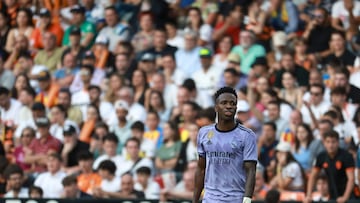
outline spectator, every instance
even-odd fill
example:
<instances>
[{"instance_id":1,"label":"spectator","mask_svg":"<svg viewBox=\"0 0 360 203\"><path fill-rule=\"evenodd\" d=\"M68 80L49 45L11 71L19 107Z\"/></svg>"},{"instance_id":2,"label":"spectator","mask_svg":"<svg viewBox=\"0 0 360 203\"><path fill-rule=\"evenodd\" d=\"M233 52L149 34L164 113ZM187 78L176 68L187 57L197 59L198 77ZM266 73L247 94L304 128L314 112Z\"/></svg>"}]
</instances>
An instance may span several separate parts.
<instances>
[{"instance_id":1,"label":"spectator","mask_svg":"<svg viewBox=\"0 0 360 203\"><path fill-rule=\"evenodd\" d=\"M250 31L245 30L240 32L240 44L234 47L233 48L231 52L239 55L241 60L240 71L245 74L249 74L250 70L251 70L251 66L254 62L257 56L258 57L265 56L265 50L261 45L255 44L256 40L256 38L255 34L251 31Z\"/></svg>"},{"instance_id":2,"label":"spectator","mask_svg":"<svg viewBox=\"0 0 360 203\"><path fill-rule=\"evenodd\" d=\"M145 167L141 167L136 170L136 181L137 181L134 186L134 189L138 191L140 191L144 193L146 199L159 199L160 193L160 187L158 183L152 180L152 176L151 175L152 173L150 168L143 166Z\"/></svg>"},{"instance_id":3,"label":"spectator","mask_svg":"<svg viewBox=\"0 0 360 203\"><path fill-rule=\"evenodd\" d=\"M146 11L139 14L139 22L140 30L133 36L131 41L135 49L135 53L140 53L152 47L153 46L154 34L154 29L153 14L148 11Z\"/></svg>"},{"instance_id":4,"label":"spectator","mask_svg":"<svg viewBox=\"0 0 360 203\"><path fill-rule=\"evenodd\" d=\"M77 178L77 184L79 189L84 193L91 194L89 195L93 194L93 190L101 185L102 181L101 176L97 173L93 171L92 166L94 161L94 157L92 153L88 151L80 151L77 155L77 160L78 166L80 170L80 173Z\"/></svg>"},{"instance_id":5,"label":"spectator","mask_svg":"<svg viewBox=\"0 0 360 203\"><path fill-rule=\"evenodd\" d=\"M69 44L66 49L65 47L63 53L63 54L67 53L71 53L76 59L76 65L80 65L81 61L81 57L83 56L87 49L81 44L81 39L82 39L81 35L81 31L80 28L76 27L72 27L67 29L69 33Z\"/></svg>"},{"instance_id":6,"label":"spectator","mask_svg":"<svg viewBox=\"0 0 360 203\"><path fill-rule=\"evenodd\" d=\"M101 94L102 92L99 86L94 85L90 85L88 88L88 92L89 98L90 103L94 105L99 109L101 118L105 123L109 125L116 117L115 111L114 110L114 106L110 103L101 99ZM84 109L83 112L84 114Z\"/></svg>"},{"instance_id":7,"label":"spectator","mask_svg":"<svg viewBox=\"0 0 360 203\"><path fill-rule=\"evenodd\" d=\"M76 198L87 199L92 198L92 196L79 190L77 180L78 179L74 176L67 176L62 180L62 184L64 189L63 193L61 197L64 198L74 199Z\"/></svg>"},{"instance_id":8,"label":"spectator","mask_svg":"<svg viewBox=\"0 0 360 203\"><path fill-rule=\"evenodd\" d=\"M134 101L134 92L132 88L128 87L125 86L120 89L118 93L118 99L123 100L127 102L129 106L129 112L127 116L127 119L131 122L140 121L144 122L146 119L146 111L144 107L138 103Z\"/></svg>"},{"instance_id":9,"label":"spectator","mask_svg":"<svg viewBox=\"0 0 360 203\"><path fill-rule=\"evenodd\" d=\"M260 136L261 132L261 125L260 121L257 120L255 116L251 115L250 108L249 104L244 100L238 100L237 106L237 110L236 117L245 127L252 129L257 136Z\"/></svg>"},{"instance_id":10,"label":"spectator","mask_svg":"<svg viewBox=\"0 0 360 203\"><path fill-rule=\"evenodd\" d=\"M346 41L345 34L339 31L336 31L331 34L331 39L329 43L330 48L331 52L324 60L325 63L329 63L332 61L338 61L349 69L353 68L353 65L356 58L356 56L349 51L346 47Z\"/></svg>"},{"instance_id":11,"label":"spectator","mask_svg":"<svg viewBox=\"0 0 360 203\"><path fill-rule=\"evenodd\" d=\"M7 183L7 187L8 191L4 196L4 198L28 198L28 188L22 187L24 179L24 173L22 169L18 165L14 164L7 166L4 172L4 176L6 177Z\"/></svg>"},{"instance_id":12,"label":"spectator","mask_svg":"<svg viewBox=\"0 0 360 203\"><path fill-rule=\"evenodd\" d=\"M303 96L302 91L298 86L297 88L296 79L297 76L293 73L289 71L285 71L282 75L282 84L283 88L281 88L278 94L279 98L284 100L292 105L294 108L299 109L301 108L302 104L302 98Z\"/></svg>"},{"instance_id":13,"label":"spectator","mask_svg":"<svg viewBox=\"0 0 360 203\"><path fill-rule=\"evenodd\" d=\"M267 194L269 190L269 186L266 183L264 177L265 172L264 168L261 164L257 164L256 173L256 180L254 190L254 195L252 199L257 201L261 201L265 200L266 194Z\"/></svg>"},{"instance_id":14,"label":"spectator","mask_svg":"<svg viewBox=\"0 0 360 203\"><path fill-rule=\"evenodd\" d=\"M82 122L83 120L82 112L78 107L74 106L71 105L71 97L72 95L69 89L63 88L62 87L59 91L57 98L57 102L60 106L61 104L66 111L66 112L68 119L74 121L79 127Z\"/></svg>"},{"instance_id":15,"label":"spectator","mask_svg":"<svg viewBox=\"0 0 360 203\"><path fill-rule=\"evenodd\" d=\"M352 122L352 120L354 117L357 107L355 104L349 103L345 100L347 100L346 88L339 86L341 87L336 87L331 90L331 101L334 106L338 106L341 109L342 115L345 121Z\"/></svg>"},{"instance_id":16,"label":"spectator","mask_svg":"<svg viewBox=\"0 0 360 203\"><path fill-rule=\"evenodd\" d=\"M306 198L307 202L311 201L312 190L314 186L316 178L319 173L322 168L329 179L330 200L335 200L338 202L346 202L350 197L354 184L354 162L353 158L350 153L342 149L339 149L339 135L336 131L332 130L324 133L324 145L326 150L317 156L316 161L310 175L307 188Z\"/></svg>"},{"instance_id":17,"label":"spectator","mask_svg":"<svg viewBox=\"0 0 360 203\"><path fill-rule=\"evenodd\" d=\"M107 72L111 71L112 67L113 67L114 55L110 52L108 48L109 46L109 38L106 36L102 35L98 35L95 40L95 42L92 48L93 51L95 56L95 65L97 68L105 70Z\"/></svg>"},{"instance_id":18,"label":"spectator","mask_svg":"<svg viewBox=\"0 0 360 203\"><path fill-rule=\"evenodd\" d=\"M194 182L194 176L193 172L187 171L185 171L182 177L182 181L179 182L175 187L175 188L169 190L165 189L161 191L160 201L166 201L169 199L191 199L193 195L193 191L195 187Z\"/></svg>"},{"instance_id":19,"label":"spectator","mask_svg":"<svg viewBox=\"0 0 360 203\"><path fill-rule=\"evenodd\" d=\"M170 114L171 113L169 108L166 108L164 99L163 95L160 91L154 90L150 90L150 92L148 98L149 98L146 106L147 106L147 108L148 112L152 111L156 112L159 116L160 120L160 125L162 125L167 121L169 120Z\"/></svg>"},{"instance_id":20,"label":"spectator","mask_svg":"<svg viewBox=\"0 0 360 203\"><path fill-rule=\"evenodd\" d=\"M184 72L177 67L177 64L174 55L168 54L164 54L161 59L162 63L163 71L166 81L167 84L171 84L180 85L182 84L186 77Z\"/></svg>"},{"instance_id":21,"label":"spectator","mask_svg":"<svg viewBox=\"0 0 360 203\"><path fill-rule=\"evenodd\" d=\"M7 87L5 88L9 89L9 90L13 88L15 80L15 77L12 71L7 69L6 70L4 66L5 58L5 57L3 53L0 53L0 86Z\"/></svg>"},{"instance_id":22,"label":"spectator","mask_svg":"<svg viewBox=\"0 0 360 203\"><path fill-rule=\"evenodd\" d=\"M350 28L352 23L356 23L359 21L360 3L355 1L343 0L342 0L333 4L331 10L332 17L332 21L331 23L333 27L337 30L341 31L345 31L349 29Z\"/></svg>"},{"instance_id":23,"label":"spectator","mask_svg":"<svg viewBox=\"0 0 360 203\"><path fill-rule=\"evenodd\" d=\"M268 191L265 198L265 203L280 203L280 192L279 192L275 189Z\"/></svg>"},{"instance_id":24,"label":"spectator","mask_svg":"<svg viewBox=\"0 0 360 203\"><path fill-rule=\"evenodd\" d=\"M218 84L220 79L219 75L221 75L222 70L215 66L211 65L211 63L213 56L212 51L206 48L201 48L199 52L199 55L201 63L201 69L198 70L193 73L192 78L195 82L198 91L200 92L204 92L211 96L215 93L216 89L216 84Z\"/></svg>"},{"instance_id":25,"label":"spectator","mask_svg":"<svg viewBox=\"0 0 360 203\"><path fill-rule=\"evenodd\" d=\"M106 90L104 99L114 105L117 100L117 93L125 84L125 78L117 72L116 72L109 74L109 88Z\"/></svg>"},{"instance_id":26,"label":"spectator","mask_svg":"<svg viewBox=\"0 0 360 203\"><path fill-rule=\"evenodd\" d=\"M6 63L5 61L4 67L11 70L15 70L16 65L18 65L19 61L19 56L23 55L24 54L29 54L32 58L34 55L34 53L30 51L29 50L29 42L28 38L24 35L18 35L15 39L12 52L10 54L7 58Z\"/></svg>"},{"instance_id":27,"label":"spectator","mask_svg":"<svg viewBox=\"0 0 360 203\"><path fill-rule=\"evenodd\" d=\"M68 174L72 174L78 171L79 171L78 162L79 161L77 156L79 152L83 151L87 151L89 149L89 145L81 141L77 138L78 133L77 132L76 127L70 124L66 124L63 129L63 147L61 151L61 155L63 160L63 170Z\"/></svg>"},{"instance_id":28,"label":"spectator","mask_svg":"<svg viewBox=\"0 0 360 203\"><path fill-rule=\"evenodd\" d=\"M320 173L317 178L316 181L316 188L314 192L313 192L311 196L312 196L312 201L320 202L323 201L325 202L330 200L329 182L329 181L325 174L322 174Z\"/></svg>"},{"instance_id":29,"label":"spectator","mask_svg":"<svg viewBox=\"0 0 360 203\"><path fill-rule=\"evenodd\" d=\"M121 172L122 166L120 165L123 161L124 156L123 158L121 155L117 154L116 153L117 146L119 143L119 141L116 135L112 134L109 134L104 137L103 138L103 146L104 154L98 157L95 161L93 165L93 169L96 170L101 162L108 159L112 160L116 165L117 170L116 175L119 176L121 175L122 171Z\"/></svg>"},{"instance_id":30,"label":"spectator","mask_svg":"<svg viewBox=\"0 0 360 203\"><path fill-rule=\"evenodd\" d=\"M349 103L353 103L360 104L360 100L356 95L360 94L360 89L349 83L350 74L348 70L344 67L342 67L340 68L335 70L334 81L334 87L344 87L346 90L347 96L347 100Z\"/></svg>"},{"instance_id":31,"label":"spectator","mask_svg":"<svg viewBox=\"0 0 360 203\"><path fill-rule=\"evenodd\" d=\"M121 184L121 178L120 180L119 176L115 176L115 173L117 169L115 164L113 161L109 160L105 160L100 163L98 168L97 169L98 173L101 177L101 186L93 189L93 196L96 197L105 197L105 193L108 192L117 192L119 191L121 187L120 182Z\"/></svg>"},{"instance_id":32,"label":"spectator","mask_svg":"<svg viewBox=\"0 0 360 203\"><path fill-rule=\"evenodd\" d=\"M37 76L37 78L39 86L39 90L37 95L35 99L36 102L40 102L44 104L47 108L50 108L55 105L59 90L59 88L58 84L52 81L50 72L47 70L43 70L45 71L41 71Z\"/></svg>"},{"instance_id":33,"label":"spectator","mask_svg":"<svg viewBox=\"0 0 360 203\"><path fill-rule=\"evenodd\" d=\"M52 136L49 131L50 126L50 122L48 118L43 117L36 118L35 123L37 127L37 131L39 134L39 138L33 140L30 145L28 150L25 153L24 163L32 164L35 172L44 172L49 159L48 155L52 153L56 153L60 151L61 143L58 139ZM50 165L53 169L52 173L54 173L58 170L55 164ZM57 161L61 162L61 160L57 160ZM56 157L52 159L54 159L55 161Z\"/></svg>"},{"instance_id":34,"label":"spectator","mask_svg":"<svg viewBox=\"0 0 360 203\"><path fill-rule=\"evenodd\" d=\"M280 112L280 105L278 102L274 101L270 101L267 105L267 114L265 118L265 121L270 121L275 123L277 128L276 129L276 139L280 141L281 135L284 131L285 132L288 125L288 121L281 117Z\"/></svg>"},{"instance_id":35,"label":"spectator","mask_svg":"<svg viewBox=\"0 0 360 203\"><path fill-rule=\"evenodd\" d=\"M31 36L33 31L32 14L31 9L22 8L18 10L16 9L15 8L16 24L10 23L15 27L11 29L7 37L6 44L5 48L7 52L11 53L14 51L19 51L17 50L16 49L15 42L18 37L19 36L24 35L26 39L30 39Z\"/></svg>"},{"instance_id":36,"label":"spectator","mask_svg":"<svg viewBox=\"0 0 360 203\"><path fill-rule=\"evenodd\" d=\"M76 131L77 135L79 133L79 129L76 123L70 120L65 116L67 116L65 108L61 105L55 105L50 109L51 121L52 125L50 127L50 134L62 142L64 141L64 133L63 128L64 130L65 126L70 125L74 127Z\"/></svg>"},{"instance_id":37,"label":"spectator","mask_svg":"<svg viewBox=\"0 0 360 203\"><path fill-rule=\"evenodd\" d=\"M143 123L139 121L135 121L131 126L131 131L132 137L137 138L140 142L140 154L142 154L142 157L153 159L155 155L156 146L153 141L149 139L144 137L144 135L145 127Z\"/></svg>"},{"instance_id":38,"label":"spectator","mask_svg":"<svg viewBox=\"0 0 360 203\"><path fill-rule=\"evenodd\" d=\"M180 139L183 143L184 142L188 139L189 135L189 133L187 130L187 126L188 126L196 122L196 117L200 108L195 102L190 101L188 102L187 102L182 106L179 123L180 133Z\"/></svg>"},{"instance_id":39,"label":"spectator","mask_svg":"<svg viewBox=\"0 0 360 203\"><path fill-rule=\"evenodd\" d=\"M191 77L193 73L194 73L198 70L201 69L201 64L199 56L200 47L198 47L196 43L198 36L196 32L190 31L188 31L184 33L184 38L185 42L184 49L179 49L175 54L175 58L178 66L176 67L179 69L183 72L185 73L185 78Z\"/></svg>"},{"instance_id":40,"label":"spectator","mask_svg":"<svg viewBox=\"0 0 360 203\"><path fill-rule=\"evenodd\" d=\"M270 164L270 163L275 157L275 148L279 142L276 139L276 127L275 123L271 122L267 122L263 124L262 129L262 133L258 140L258 145L259 161L263 167L267 169Z\"/></svg>"},{"instance_id":41,"label":"spectator","mask_svg":"<svg viewBox=\"0 0 360 203\"><path fill-rule=\"evenodd\" d=\"M130 28L125 24L121 22L117 12L116 8L112 6L108 6L110 7L105 8L105 18L106 26L101 29L99 33L99 35L106 36L110 39L109 42L109 49L112 53L115 49L116 44L120 41L128 41L130 37Z\"/></svg>"},{"instance_id":42,"label":"spectator","mask_svg":"<svg viewBox=\"0 0 360 203\"><path fill-rule=\"evenodd\" d=\"M147 118L145 123L146 127L145 130L144 137L152 141L156 146L156 148L159 148L162 144L164 138L163 137L163 129L159 126L160 122L160 118L157 112L151 111L150 110L147 114Z\"/></svg>"},{"instance_id":43,"label":"spectator","mask_svg":"<svg viewBox=\"0 0 360 203\"><path fill-rule=\"evenodd\" d=\"M18 125L14 134L16 139L20 138L21 135L24 128L29 127L36 129L37 127L35 121L38 118L42 117L46 117L46 108L42 103L36 102L31 106L31 116L29 119L25 120L21 120L20 124Z\"/></svg>"},{"instance_id":44,"label":"spectator","mask_svg":"<svg viewBox=\"0 0 360 203\"><path fill-rule=\"evenodd\" d=\"M216 114L213 107L208 107L210 108L207 108L200 110L196 117L196 125L201 128L201 127L215 123L216 115Z\"/></svg>"},{"instance_id":45,"label":"spectator","mask_svg":"<svg viewBox=\"0 0 360 203\"><path fill-rule=\"evenodd\" d=\"M38 199L43 198L43 192L42 188L41 188L37 186L31 186L29 189L29 198L31 198Z\"/></svg>"},{"instance_id":46,"label":"spectator","mask_svg":"<svg viewBox=\"0 0 360 203\"><path fill-rule=\"evenodd\" d=\"M64 37L62 43L62 45L66 46L70 45L70 39L69 39L71 31L76 27L80 28L81 32L81 46L85 47L86 48L90 48L92 45L95 38L96 30L96 29L95 25L90 22L87 21L85 17L85 13L86 11L84 7L79 5L74 5L70 10L73 16L73 22L71 26L65 31Z\"/></svg>"},{"instance_id":47,"label":"spectator","mask_svg":"<svg viewBox=\"0 0 360 203\"><path fill-rule=\"evenodd\" d=\"M173 21L169 20L171 21L165 22L165 27L168 38L167 40L167 44L174 47L179 48L177 49L184 48L184 39L182 35L180 35L179 31L177 28L177 23Z\"/></svg>"},{"instance_id":48,"label":"spectator","mask_svg":"<svg viewBox=\"0 0 360 203\"><path fill-rule=\"evenodd\" d=\"M314 138L310 126L306 124L301 124L297 127L296 132L295 141L295 145L292 153L297 162L298 162L305 171L305 172L309 172L310 170L310 160L309 162L310 154L311 153L309 147L311 144Z\"/></svg>"},{"instance_id":49,"label":"spectator","mask_svg":"<svg viewBox=\"0 0 360 203\"><path fill-rule=\"evenodd\" d=\"M62 160L60 155L55 153L50 153L49 155L45 155L46 157L47 172L45 172L39 175L36 179L34 183L34 185L40 187L43 191L44 195L44 198L60 198L63 191L63 185L61 184L62 180L66 177L66 174L61 170ZM48 186L51 185L51 187Z\"/></svg>"},{"instance_id":50,"label":"spectator","mask_svg":"<svg viewBox=\"0 0 360 203\"><path fill-rule=\"evenodd\" d=\"M212 65L219 68L219 69L224 70L228 67L228 63L229 61L231 48L232 48L234 44L231 37L232 36L226 35L224 36L223 36L219 42L219 53L215 54L213 58ZM238 61L240 62L240 58Z\"/></svg>"},{"instance_id":51,"label":"spectator","mask_svg":"<svg viewBox=\"0 0 360 203\"><path fill-rule=\"evenodd\" d=\"M42 41L44 45L44 49L38 52L35 57L34 62L38 65L42 65L46 66L51 73L54 73L58 66L60 61L61 57L63 51L62 48L58 48L56 45L56 35L50 32L46 32L42 34Z\"/></svg>"},{"instance_id":52,"label":"spectator","mask_svg":"<svg viewBox=\"0 0 360 203\"><path fill-rule=\"evenodd\" d=\"M61 58L61 68L56 70L53 75L55 80L56 80L60 87L65 88L71 87L70 86L73 81L76 74L78 73L79 69L79 68L76 63L76 59L74 55L70 52L63 52Z\"/></svg>"},{"instance_id":53,"label":"spectator","mask_svg":"<svg viewBox=\"0 0 360 203\"><path fill-rule=\"evenodd\" d=\"M44 33L49 32L56 36L56 44L57 46L61 46L62 40L64 33L63 29L61 27L58 23L54 22L55 20L51 18L51 14L49 10L45 8L41 8L39 14L39 18L40 16L38 27L34 29L30 38L29 36L29 38L31 46L36 49L40 49L44 48L44 44L42 40L42 37Z\"/></svg>"},{"instance_id":54,"label":"spectator","mask_svg":"<svg viewBox=\"0 0 360 203\"><path fill-rule=\"evenodd\" d=\"M124 84L126 85L130 85L130 83L132 76L133 72L135 69L134 65L137 65L134 60L131 59L129 54L125 53L117 53L115 56L115 60L114 69L113 71L120 75L124 80ZM122 44L126 44L124 41Z\"/></svg>"},{"instance_id":55,"label":"spectator","mask_svg":"<svg viewBox=\"0 0 360 203\"><path fill-rule=\"evenodd\" d=\"M28 150L31 143L34 138L35 140L36 132L33 128L29 127L26 127L22 132L20 139L20 145L18 146L14 149L15 163L26 173L31 172L31 165L26 163L24 159L26 151Z\"/></svg>"},{"instance_id":56,"label":"spectator","mask_svg":"<svg viewBox=\"0 0 360 203\"><path fill-rule=\"evenodd\" d=\"M154 63L154 61L149 61L145 58L142 58L141 64L142 63L146 63L147 65L144 65L142 69L138 69L133 72L131 83L134 90L134 102L136 102L143 106L144 106L145 102L146 93L149 87L148 83L151 79L154 73L154 69L152 68L147 69L148 65L147 62L148 63ZM143 55L146 56L147 54ZM150 57L153 58L153 56Z\"/></svg>"},{"instance_id":57,"label":"spectator","mask_svg":"<svg viewBox=\"0 0 360 203\"><path fill-rule=\"evenodd\" d=\"M17 118L21 104L19 101L12 98L11 97L10 92L7 88L0 86L0 105L1 121L7 126L15 129L15 126L18 125L17 121L16 117Z\"/></svg>"},{"instance_id":58,"label":"spectator","mask_svg":"<svg viewBox=\"0 0 360 203\"><path fill-rule=\"evenodd\" d=\"M87 21L95 25L96 26L96 30L98 31L105 26L104 9L103 4L95 3L95 0L86 0L82 2L83 7L84 5L85 11L85 16Z\"/></svg>"},{"instance_id":59,"label":"spectator","mask_svg":"<svg viewBox=\"0 0 360 203\"><path fill-rule=\"evenodd\" d=\"M20 74L16 76L14 84L12 88L11 94L12 98L19 99L20 101L20 91L24 89L27 89L32 88L30 84L30 80L29 80L28 76L23 73Z\"/></svg>"},{"instance_id":60,"label":"spectator","mask_svg":"<svg viewBox=\"0 0 360 203\"><path fill-rule=\"evenodd\" d=\"M122 152L122 149L127 139L131 136L131 132L130 127L132 123L128 121L126 117L128 113L129 107L126 101L122 100L117 100L114 105L117 117L117 123L111 126L110 131L114 133L118 138L120 142L117 148L117 152L120 153Z\"/></svg>"},{"instance_id":61,"label":"spectator","mask_svg":"<svg viewBox=\"0 0 360 203\"><path fill-rule=\"evenodd\" d=\"M189 162L196 160L198 160L197 143L197 136L199 129L199 127L194 123L192 124L191 124L186 127L189 134L189 138L184 142L182 144L179 156L178 162L176 167L176 171L185 171L185 167L187 166Z\"/></svg>"},{"instance_id":62,"label":"spectator","mask_svg":"<svg viewBox=\"0 0 360 203\"><path fill-rule=\"evenodd\" d=\"M101 118L99 109L94 105L92 104L90 104L87 109L86 112L86 120L84 120L83 125L80 132L79 137L80 140L86 143L90 143L91 137L94 130L96 130L96 124L97 122L101 122L102 119ZM106 128L107 130L107 125Z\"/></svg>"},{"instance_id":63,"label":"spectator","mask_svg":"<svg viewBox=\"0 0 360 203\"><path fill-rule=\"evenodd\" d=\"M121 176L121 190L117 192L107 192L105 193L105 197L112 198L134 199L141 199L145 197L144 193L136 190L135 191L134 186L133 175L132 177L131 173L126 173Z\"/></svg>"}]
</instances>

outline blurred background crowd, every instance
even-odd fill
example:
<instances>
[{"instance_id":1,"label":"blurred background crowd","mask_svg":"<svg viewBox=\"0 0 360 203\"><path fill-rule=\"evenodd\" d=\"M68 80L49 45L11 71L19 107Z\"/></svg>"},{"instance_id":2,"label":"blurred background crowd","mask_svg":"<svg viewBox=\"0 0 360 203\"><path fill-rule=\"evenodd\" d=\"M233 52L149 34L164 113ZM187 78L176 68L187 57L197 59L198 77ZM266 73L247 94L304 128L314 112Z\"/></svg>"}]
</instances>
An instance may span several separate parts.
<instances>
[{"instance_id":1,"label":"blurred background crowd","mask_svg":"<svg viewBox=\"0 0 360 203\"><path fill-rule=\"evenodd\" d=\"M86 0L0 0L0 196L8 198L113 198L158 199L162 202L172 199L191 199L194 188L194 172L197 166L197 133L200 127L214 123L216 119L213 94L219 87L230 86L237 90L238 96L236 119L245 126L252 129L257 137L259 160L257 168L254 200L264 200L267 192L273 188L281 191L280 200L321 201L336 199L340 202L359 197L360 135L360 2L355 0Z\"/></svg>"}]
</instances>

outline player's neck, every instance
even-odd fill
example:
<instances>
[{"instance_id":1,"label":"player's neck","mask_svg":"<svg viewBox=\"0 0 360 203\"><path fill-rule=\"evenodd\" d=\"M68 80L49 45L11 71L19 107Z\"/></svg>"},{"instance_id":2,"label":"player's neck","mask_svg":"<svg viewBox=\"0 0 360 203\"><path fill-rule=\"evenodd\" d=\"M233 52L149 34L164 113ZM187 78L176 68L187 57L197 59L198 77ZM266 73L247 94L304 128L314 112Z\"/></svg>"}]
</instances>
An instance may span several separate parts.
<instances>
[{"instance_id":1,"label":"player's neck","mask_svg":"<svg viewBox=\"0 0 360 203\"><path fill-rule=\"evenodd\" d=\"M230 131L234 129L236 127L237 123L234 121L229 121L221 120L223 121L219 121L216 125L216 128L221 131Z\"/></svg>"}]
</instances>

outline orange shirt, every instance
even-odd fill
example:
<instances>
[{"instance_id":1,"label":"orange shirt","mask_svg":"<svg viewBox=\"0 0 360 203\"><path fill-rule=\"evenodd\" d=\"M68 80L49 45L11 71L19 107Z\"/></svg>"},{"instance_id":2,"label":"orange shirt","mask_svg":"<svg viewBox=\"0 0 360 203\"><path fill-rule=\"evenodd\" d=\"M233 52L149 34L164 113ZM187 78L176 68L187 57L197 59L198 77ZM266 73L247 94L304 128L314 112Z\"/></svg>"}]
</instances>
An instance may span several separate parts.
<instances>
[{"instance_id":1,"label":"orange shirt","mask_svg":"<svg viewBox=\"0 0 360 203\"><path fill-rule=\"evenodd\" d=\"M89 144L90 142L92 133L95 127L95 120L87 120L89 121L85 121L81 129L80 135L79 136L79 140Z\"/></svg>"},{"instance_id":2,"label":"orange shirt","mask_svg":"<svg viewBox=\"0 0 360 203\"><path fill-rule=\"evenodd\" d=\"M42 92L38 93L38 94L35 99L36 102L40 102L44 104L46 107L50 108L56 104L57 102L57 97L59 90L59 86L57 84L53 83L50 86L49 90L46 92Z\"/></svg>"},{"instance_id":3,"label":"orange shirt","mask_svg":"<svg viewBox=\"0 0 360 203\"><path fill-rule=\"evenodd\" d=\"M52 33L56 36L57 40L57 45L60 46L61 46L64 33L63 29L61 27L58 23L51 23L51 24L47 30L45 31ZM41 49L43 48L42 37L42 33L40 29L41 28L36 28L32 33L30 40L30 42L34 48Z\"/></svg>"},{"instance_id":4,"label":"orange shirt","mask_svg":"<svg viewBox=\"0 0 360 203\"><path fill-rule=\"evenodd\" d=\"M99 187L101 186L101 182L102 180L99 174L95 173L92 173L88 174L80 174L77 179L78 181L78 186L81 191L90 194L92 194L92 190L97 187Z\"/></svg>"}]
</instances>

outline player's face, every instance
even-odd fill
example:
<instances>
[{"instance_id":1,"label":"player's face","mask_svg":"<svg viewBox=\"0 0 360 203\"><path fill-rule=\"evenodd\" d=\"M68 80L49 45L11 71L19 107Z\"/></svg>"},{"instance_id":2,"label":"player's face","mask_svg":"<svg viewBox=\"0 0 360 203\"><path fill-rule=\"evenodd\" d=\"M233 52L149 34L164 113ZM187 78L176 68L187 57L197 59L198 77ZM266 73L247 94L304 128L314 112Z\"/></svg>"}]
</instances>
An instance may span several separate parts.
<instances>
[{"instance_id":1,"label":"player's face","mask_svg":"<svg viewBox=\"0 0 360 203\"><path fill-rule=\"evenodd\" d=\"M222 93L217 100L217 102L215 107L217 114L218 112L219 120L233 120L236 112L237 103L237 99L236 96L230 93Z\"/></svg>"}]
</instances>

